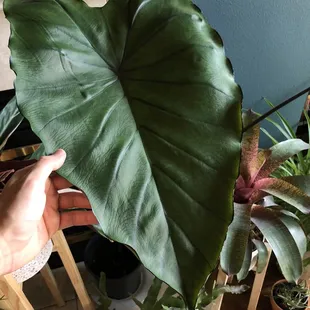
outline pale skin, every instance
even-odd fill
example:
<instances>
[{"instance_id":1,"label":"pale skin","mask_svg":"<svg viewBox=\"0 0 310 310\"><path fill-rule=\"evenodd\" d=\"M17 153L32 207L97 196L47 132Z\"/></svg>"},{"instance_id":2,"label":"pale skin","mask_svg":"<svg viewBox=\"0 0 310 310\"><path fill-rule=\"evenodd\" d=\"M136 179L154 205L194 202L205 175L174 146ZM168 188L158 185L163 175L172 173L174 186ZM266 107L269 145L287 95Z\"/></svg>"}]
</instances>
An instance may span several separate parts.
<instances>
[{"instance_id":1,"label":"pale skin","mask_svg":"<svg viewBox=\"0 0 310 310\"><path fill-rule=\"evenodd\" d=\"M53 171L57 171L64 163L66 158L66 154L64 150L59 150L52 155L43 157L35 164L19 171L15 173L5 187L0 197L0 275L11 273L31 261L41 250L52 236L59 230L73 226L90 225L98 223L92 211L83 211L61 212L62 210L72 208L91 209L90 203L84 193L80 192L70 192L59 194L58 190L65 189L72 186L68 181L56 174L51 175Z\"/></svg>"}]
</instances>

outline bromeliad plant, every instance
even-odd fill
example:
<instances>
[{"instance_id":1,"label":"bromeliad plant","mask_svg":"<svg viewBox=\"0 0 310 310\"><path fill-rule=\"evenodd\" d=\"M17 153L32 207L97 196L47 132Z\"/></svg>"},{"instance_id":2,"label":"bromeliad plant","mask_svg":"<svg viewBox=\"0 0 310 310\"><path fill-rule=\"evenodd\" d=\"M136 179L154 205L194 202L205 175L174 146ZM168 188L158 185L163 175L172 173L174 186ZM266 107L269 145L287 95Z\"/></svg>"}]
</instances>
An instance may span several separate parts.
<instances>
[{"instance_id":1,"label":"bromeliad plant","mask_svg":"<svg viewBox=\"0 0 310 310\"><path fill-rule=\"evenodd\" d=\"M289 282L298 280L302 272L302 258L306 250L306 236L295 215L275 205L270 195L279 198L304 213L310 213L310 196L300 189L300 182L310 184L310 177L296 176L281 178L274 178L270 175L284 162L294 155L309 148L308 144L299 139L291 139L281 142L266 150L259 150L258 145L260 126L256 125L243 134L240 174L237 180L234 197L234 217L232 223L229 227L227 237L221 253L221 265L224 271L231 276L236 274L239 280L245 278L248 272L251 261L252 249L254 245L259 251L258 256L259 272L264 268L267 249L262 241L254 237L252 244L251 221L259 229L274 251L284 276ZM243 121L245 127L256 119L256 115L250 111L243 115Z\"/></svg>"},{"instance_id":2,"label":"bromeliad plant","mask_svg":"<svg viewBox=\"0 0 310 310\"><path fill-rule=\"evenodd\" d=\"M303 151L298 153L292 157L288 159L277 168L273 173L273 177L281 178L291 176L300 176L294 180L297 186L301 188L307 195L310 195L310 187L308 181L310 173L310 148L307 152ZM279 111L275 113L279 122L269 118L265 119L271 124L287 139L293 139L297 138L294 130L292 127ZM306 215L298 211L293 213L297 215L306 234L308 239L307 246L307 250L310 251L310 243L309 239L310 235L310 217L307 213ZM304 111L304 117L306 121L308 129L308 141L310 141L310 119L308 115L308 111ZM266 136L270 138L274 145L279 143L265 128L261 128L261 130ZM292 207L280 200L278 202L281 206L289 211L292 211ZM273 108L274 106L269 100L265 99L266 103ZM309 259L304 260L304 265L309 265Z\"/></svg>"},{"instance_id":3,"label":"bromeliad plant","mask_svg":"<svg viewBox=\"0 0 310 310\"><path fill-rule=\"evenodd\" d=\"M233 190L240 162L241 112L242 93L239 86L235 83L231 65L225 56L222 40L216 31L210 27L198 8L189 0L110 0L103 8L90 8L81 0L4 0L4 11L11 25L10 49L11 53L11 66L17 77L15 82L16 102L10 102L8 119L12 119L16 107L29 121L34 132L43 142L42 153L49 154L62 147L67 153L67 160L58 173L86 193L105 236L133 248L144 265L155 275L181 294L192 309L198 294L210 272L215 268L232 216Z\"/></svg>"}]
</instances>

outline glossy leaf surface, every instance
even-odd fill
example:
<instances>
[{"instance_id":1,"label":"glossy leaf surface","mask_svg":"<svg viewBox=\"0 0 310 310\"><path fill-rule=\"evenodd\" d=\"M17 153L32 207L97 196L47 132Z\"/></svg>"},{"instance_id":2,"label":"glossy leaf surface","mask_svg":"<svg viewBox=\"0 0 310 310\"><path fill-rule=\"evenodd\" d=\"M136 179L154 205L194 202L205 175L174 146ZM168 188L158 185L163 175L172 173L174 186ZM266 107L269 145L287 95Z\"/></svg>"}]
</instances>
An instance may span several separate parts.
<instances>
[{"instance_id":1,"label":"glossy leaf surface","mask_svg":"<svg viewBox=\"0 0 310 310\"><path fill-rule=\"evenodd\" d=\"M241 126L241 91L234 81L231 65L225 56L221 38L207 23L196 6L187 0L111 0L102 8L91 8L79 0L6 0L4 4L5 13L11 24L12 33L10 38L11 64L17 75L16 90L18 106L42 141L47 155L59 148L67 150L67 160L59 173L87 194L105 236L131 246L148 269L184 296L192 308L200 288L216 264L232 214L232 196L239 165Z\"/></svg>"}]
</instances>

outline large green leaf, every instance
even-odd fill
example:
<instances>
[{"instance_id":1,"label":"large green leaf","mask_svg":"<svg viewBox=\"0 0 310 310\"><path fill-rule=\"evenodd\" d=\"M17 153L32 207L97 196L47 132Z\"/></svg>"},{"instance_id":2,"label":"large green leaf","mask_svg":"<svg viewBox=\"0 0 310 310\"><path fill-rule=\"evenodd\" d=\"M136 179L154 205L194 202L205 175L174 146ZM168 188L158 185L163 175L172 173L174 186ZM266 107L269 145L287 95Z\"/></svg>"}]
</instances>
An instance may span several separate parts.
<instances>
[{"instance_id":1,"label":"large green leaf","mask_svg":"<svg viewBox=\"0 0 310 310\"><path fill-rule=\"evenodd\" d=\"M287 281L292 282L297 281L301 274L302 270L302 261L300 255L299 250L294 239L291 234L289 230L279 218L276 213L271 210L271 209L260 206L254 206L252 209L251 218L252 222L257 226L267 240L271 247L279 263L282 272Z\"/></svg>"},{"instance_id":2,"label":"large green leaf","mask_svg":"<svg viewBox=\"0 0 310 310\"><path fill-rule=\"evenodd\" d=\"M20 124L22 122L23 118L17 106L16 98L14 97L4 108L1 112L0 115L0 153L1 151L5 145L7 140Z\"/></svg>"},{"instance_id":3,"label":"large green leaf","mask_svg":"<svg viewBox=\"0 0 310 310\"><path fill-rule=\"evenodd\" d=\"M232 222L228 229L226 240L225 240L220 257L220 263L222 268L225 273L229 275L233 275L237 274L240 270L243 264L244 259L250 231L250 227L251 221L250 222L251 206L244 204L240 204L234 203L234 217Z\"/></svg>"},{"instance_id":4,"label":"large green leaf","mask_svg":"<svg viewBox=\"0 0 310 310\"><path fill-rule=\"evenodd\" d=\"M137 253L143 264L157 276L183 295L191 306L210 271L215 267L232 215L232 195L240 157L241 115L241 91L234 81L231 65L225 56L221 38L207 23L197 8L188 0L110 0L104 8L90 8L80 0L6 0L4 4L5 13L11 24L11 66L18 76L15 83L18 106L44 144L46 154L52 153L58 148L64 148L69 156L59 173L84 191L88 197L105 235L112 239L131 246Z\"/></svg>"}]
</instances>

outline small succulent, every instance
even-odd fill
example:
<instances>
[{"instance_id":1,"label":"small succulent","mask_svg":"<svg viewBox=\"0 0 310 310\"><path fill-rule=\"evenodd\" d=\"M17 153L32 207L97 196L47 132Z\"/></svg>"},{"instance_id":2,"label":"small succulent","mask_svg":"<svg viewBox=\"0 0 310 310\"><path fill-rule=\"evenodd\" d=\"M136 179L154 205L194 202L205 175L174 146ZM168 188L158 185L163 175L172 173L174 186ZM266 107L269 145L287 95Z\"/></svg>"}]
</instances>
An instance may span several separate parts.
<instances>
[{"instance_id":1,"label":"small succulent","mask_svg":"<svg viewBox=\"0 0 310 310\"><path fill-rule=\"evenodd\" d=\"M177 294L175 290L174 290L168 286L163 293L162 297L159 297L159 294L162 288L162 281L155 277L150 288L149 289L146 297L142 303L134 297L132 297L137 306L142 310L157 310L175 308L181 309L185 309L185 305L183 299Z\"/></svg>"},{"instance_id":2,"label":"small succulent","mask_svg":"<svg viewBox=\"0 0 310 310\"><path fill-rule=\"evenodd\" d=\"M111 305L112 301L108 296L106 290L106 277L105 273L102 272L100 275L99 286L98 292L99 294L99 304L96 310L109 310L109 306Z\"/></svg>"},{"instance_id":3,"label":"small succulent","mask_svg":"<svg viewBox=\"0 0 310 310\"><path fill-rule=\"evenodd\" d=\"M289 310L296 310L301 309L303 310L307 308L308 303L309 291L305 284L306 283L297 284L289 283L280 283L275 286L273 293L274 298L276 302L279 306L284 307Z\"/></svg>"},{"instance_id":4,"label":"small succulent","mask_svg":"<svg viewBox=\"0 0 310 310\"><path fill-rule=\"evenodd\" d=\"M275 203L273 197L278 198L306 214L310 213L310 197L301 189L310 186L310 176L291 176L280 178L276 178L271 175L282 164L291 157L310 148L308 144L299 139L290 139L276 144L270 148L260 150L258 146L259 141L260 125L253 126L243 135L240 174L236 182L234 197L234 218L228 230L227 236L221 254L220 262L223 270L230 275L237 275L239 280L244 279L247 275L251 261L252 250L256 247L258 251L258 272L262 271L266 261L267 251L262 239L257 239L251 232L251 221L268 242L276 256L284 276L290 282L296 281L302 273L302 258L306 250L306 237L297 217L292 213L283 209ZM253 112L249 111L243 114L243 122L245 128L258 117Z\"/></svg>"}]
</instances>

